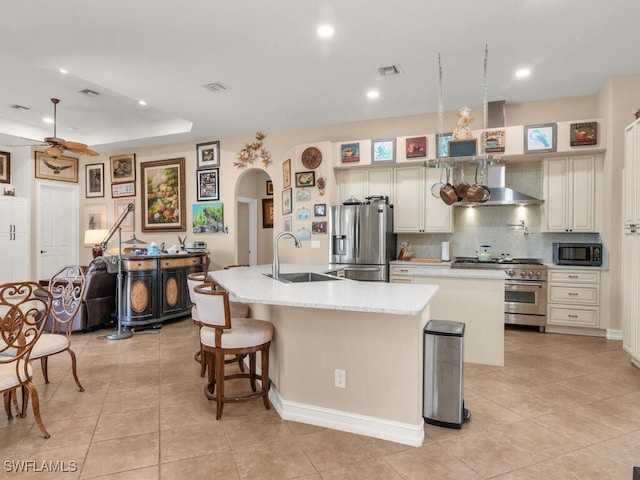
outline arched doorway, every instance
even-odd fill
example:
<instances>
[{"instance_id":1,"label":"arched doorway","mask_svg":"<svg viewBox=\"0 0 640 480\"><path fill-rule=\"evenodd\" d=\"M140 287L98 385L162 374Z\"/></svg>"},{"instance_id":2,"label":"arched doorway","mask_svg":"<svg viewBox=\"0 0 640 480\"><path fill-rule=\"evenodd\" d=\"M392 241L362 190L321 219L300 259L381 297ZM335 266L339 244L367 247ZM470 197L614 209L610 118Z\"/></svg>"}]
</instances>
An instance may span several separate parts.
<instances>
[{"instance_id":1,"label":"arched doorway","mask_svg":"<svg viewBox=\"0 0 640 480\"><path fill-rule=\"evenodd\" d=\"M273 199L273 195L267 195L267 181L271 181L269 174L261 169L253 168L245 171L238 179L236 191L236 223L237 227L236 242L236 260L238 264L247 264L252 265L265 264L271 262L273 241L273 228L265 228L263 222L263 200Z\"/></svg>"}]
</instances>

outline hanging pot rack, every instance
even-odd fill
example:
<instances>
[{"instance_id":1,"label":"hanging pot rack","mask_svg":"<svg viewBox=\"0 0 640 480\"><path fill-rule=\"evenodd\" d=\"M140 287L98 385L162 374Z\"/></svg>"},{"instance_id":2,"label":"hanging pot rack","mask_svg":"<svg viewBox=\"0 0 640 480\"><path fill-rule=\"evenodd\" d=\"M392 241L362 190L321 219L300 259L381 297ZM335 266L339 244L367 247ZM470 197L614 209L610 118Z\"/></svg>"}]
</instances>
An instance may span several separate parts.
<instances>
[{"instance_id":1,"label":"hanging pot rack","mask_svg":"<svg viewBox=\"0 0 640 480\"><path fill-rule=\"evenodd\" d=\"M505 163L504 159L498 155L493 155L485 153L485 147L484 142L480 142L482 151L480 155L470 156L446 157L438 157L425 161L424 166L430 168L452 168L469 166L476 167L486 167L490 165L500 165ZM443 131L443 80L441 60L441 56L438 52L438 110L436 144L436 154L439 153L437 142L438 137L442 135ZM488 44L486 44L483 66L483 103L482 136L487 129L488 109Z\"/></svg>"}]
</instances>

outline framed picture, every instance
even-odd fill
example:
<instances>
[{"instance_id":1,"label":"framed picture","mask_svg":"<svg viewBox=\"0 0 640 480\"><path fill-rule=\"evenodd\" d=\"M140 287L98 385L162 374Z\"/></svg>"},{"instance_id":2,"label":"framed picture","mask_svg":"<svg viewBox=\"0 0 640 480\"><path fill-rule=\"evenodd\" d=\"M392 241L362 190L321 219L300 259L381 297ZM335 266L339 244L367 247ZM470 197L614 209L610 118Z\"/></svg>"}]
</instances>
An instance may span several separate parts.
<instances>
[{"instance_id":1,"label":"framed picture","mask_svg":"<svg viewBox=\"0 0 640 480\"><path fill-rule=\"evenodd\" d=\"M274 213L273 198L262 198L262 225L265 229L269 228L273 228Z\"/></svg>"},{"instance_id":2,"label":"framed picture","mask_svg":"<svg viewBox=\"0 0 640 480\"><path fill-rule=\"evenodd\" d=\"M309 220L311 217L311 213L308 207L304 206L300 207L296 213L296 218L299 220Z\"/></svg>"},{"instance_id":3,"label":"framed picture","mask_svg":"<svg viewBox=\"0 0 640 480\"><path fill-rule=\"evenodd\" d=\"M395 138L393 139L380 139L372 141L372 163L393 162L395 161L395 146L396 142Z\"/></svg>"},{"instance_id":4,"label":"framed picture","mask_svg":"<svg viewBox=\"0 0 640 480\"><path fill-rule=\"evenodd\" d=\"M208 168L210 167L219 166L220 162L220 141L214 141L212 142L202 143L196 145L197 149L198 168Z\"/></svg>"},{"instance_id":5,"label":"framed picture","mask_svg":"<svg viewBox=\"0 0 640 480\"><path fill-rule=\"evenodd\" d=\"M122 154L124 155L110 156L111 183L122 183L135 181L136 175L135 154Z\"/></svg>"},{"instance_id":6,"label":"framed picture","mask_svg":"<svg viewBox=\"0 0 640 480\"><path fill-rule=\"evenodd\" d=\"M219 200L219 168L212 168L214 169L198 170L196 171L197 179L197 201Z\"/></svg>"},{"instance_id":7,"label":"framed picture","mask_svg":"<svg viewBox=\"0 0 640 480\"><path fill-rule=\"evenodd\" d=\"M284 215L291 214L292 212L292 188L290 187L282 191L282 214Z\"/></svg>"},{"instance_id":8,"label":"framed picture","mask_svg":"<svg viewBox=\"0 0 640 480\"><path fill-rule=\"evenodd\" d=\"M181 158L141 163L141 208L142 232L167 231L185 231L186 227L185 182L185 158Z\"/></svg>"},{"instance_id":9,"label":"framed picture","mask_svg":"<svg viewBox=\"0 0 640 480\"><path fill-rule=\"evenodd\" d=\"M36 163L35 170L35 178L55 180L78 183L78 159L70 157L62 156L55 158L48 156L42 152L35 152L35 159Z\"/></svg>"},{"instance_id":10,"label":"framed picture","mask_svg":"<svg viewBox=\"0 0 640 480\"><path fill-rule=\"evenodd\" d=\"M315 171L305 171L303 172L295 172L295 187L302 187L315 186Z\"/></svg>"},{"instance_id":11,"label":"framed picture","mask_svg":"<svg viewBox=\"0 0 640 480\"><path fill-rule=\"evenodd\" d=\"M506 142L506 134L504 129L499 130L492 130L486 131L482 134L481 138L484 143L484 151L487 153L498 153L505 152Z\"/></svg>"},{"instance_id":12,"label":"framed picture","mask_svg":"<svg viewBox=\"0 0 640 480\"><path fill-rule=\"evenodd\" d=\"M283 162L283 188L287 188L291 186L291 161L292 160L288 159Z\"/></svg>"},{"instance_id":13,"label":"framed picture","mask_svg":"<svg viewBox=\"0 0 640 480\"><path fill-rule=\"evenodd\" d=\"M127 209L129 204L132 203L130 200L114 200L114 223L119 219L123 212ZM121 228L123 232L133 232L135 229L135 215L130 214L125 217L125 220L121 223Z\"/></svg>"},{"instance_id":14,"label":"framed picture","mask_svg":"<svg viewBox=\"0 0 640 480\"><path fill-rule=\"evenodd\" d=\"M84 213L82 230L107 229L107 208L106 204L90 204L84 206Z\"/></svg>"},{"instance_id":15,"label":"framed picture","mask_svg":"<svg viewBox=\"0 0 640 480\"><path fill-rule=\"evenodd\" d=\"M283 218L283 227L284 231L292 231L292 217L290 216Z\"/></svg>"},{"instance_id":16,"label":"framed picture","mask_svg":"<svg viewBox=\"0 0 640 480\"><path fill-rule=\"evenodd\" d=\"M226 230L224 224L224 217L223 202L211 202L213 203L201 204L192 204L192 215L193 233L224 233Z\"/></svg>"},{"instance_id":17,"label":"framed picture","mask_svg":"<svg viewBox=\"0 0 640 480\"><path fill-rule=\"evenodd\" d=\"M273 183L271 180L267 180L266 183L266 194L269 195L273 195Z\"/></svg>"},{"instance_id":18,"label":"framed picture","mask_svg":"<svg viewBox=\"0 0 640 480\"><path fill-rule=\"evenodd\" d=\"M347 144L342 144L340 148L341 159L342 163L352 163L359 162L360 158L359 143L349 143Z\"/></svg>"},{"instance_id":19,"label":"framed picture","mask_svg":"<svg viewBox=\"0 0 640 480\"><path fill-rule=\"evenodd\" d=\"M526 125L524 128L524 153L535 153L556 152L556 123L546 123L548 124Z\"/></svg>"},{"instance_id":20,"label":"framed picture","mask_svg":"<svg viewBox=\"0 0 640 480\"><path fill-rule=\"evenodd\" d=\"M85 166L85 171L86 177L85 181L86 187L86 198L100 197L104 197L104 164L100 163L101 164L91 164Z\"/></svg>"},{"instance_id":21,"label":"framed picture","mask_svg":"<svg viewBox=\"0 0 640 480\"><path fill-rule=\"evenodd\" d=\"M135 182L127 182L129 183L112 184L111 188L112 192L112 198L126 197L135 196L136 192L135 186Z\"/></svg>"},{"instance_id":22,"label":"framed picture","mask_svg":"<svg viewBox=\"0 0 640 480\"><path fill-rule=\"evenodd\" d=\"M315 204L314 207L314 216L317 217L325 217L326 215L326 204Z\"/></svg>"},{"instance_id":23,"label":"framed picture","mask_svg":"<svg viewBox=\"0 0 640 480\"><path fill-rule=\"evenodd\" d=\"M326 234L327 232L327 222L325 221L312 221L312 234Z\"/></svg>"},{"instance_id":24,"label":"framed picture","mask_svg":"<svg viewBox=\"0 0 640 480\"><path fill-rule=\"evenodd\" d=\"M10 183L10 152L0 152L0 183Z\"/></svg>"},{"instance_id":25,"label":"framed picture","mask_svg":"<svg viewBox=\"0 0 640 480\"><path fill-rule=\"evenodd\" d=\"M445 158L449 156L449 141L451 140L453 133L449 131L448 133L436 134L436 158Z\"/></svg>"},{"instance_id":26,"label":"framed picture","mask_svg":"<svg viewBox=\"0 0 640 480\"><path fill-rule=\"evenodd\" d=\"M405 153L406 158L423 157L427 156L427 140L425 136L417 137L406 138Z\"/></svg>"},{"instance_id":27,"label":"framed picture","mask_svg":"<svg viewBox=\"0 0 640 480\"><path fill-rule=\"evenodd\" d=\"M574 123L570 124L570 146L574 146L597 145L597 122L584 122L582 123Z\"/></svg>"},{"instance_id":28,"label":"framed picture","mask_svg":"<svg viewBox=\"0 0 640 480\"><path fill-rule=\"evenodd\" d=\"M298 188L296 192L296 201L300 202L309 201L310 201L311 197L311 192L306 188Z\"/></svg>"}]
</instances>

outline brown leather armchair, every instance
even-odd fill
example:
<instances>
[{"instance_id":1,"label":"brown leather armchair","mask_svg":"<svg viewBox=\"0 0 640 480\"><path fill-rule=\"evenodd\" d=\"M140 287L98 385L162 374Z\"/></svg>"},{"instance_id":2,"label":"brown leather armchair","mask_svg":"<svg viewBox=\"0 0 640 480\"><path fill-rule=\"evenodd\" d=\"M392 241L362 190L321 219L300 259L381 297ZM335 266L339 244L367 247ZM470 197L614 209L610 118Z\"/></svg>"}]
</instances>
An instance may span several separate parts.
<instances>
[{"instance_id":1,"label":"brown leather armchair","mask_svg":"<svg viewBox=\"0 0 640 480\"><path fill-rule=\"evenodd\" d=\"M85 292L81 308L73 323L72 331L83 330L100 326L106 326L113 323L116 319L116 289L117 273L109 273L107 266L108 258L102 257L96 257L85 270L86 284Z\"/></svg>"}]
</instances>

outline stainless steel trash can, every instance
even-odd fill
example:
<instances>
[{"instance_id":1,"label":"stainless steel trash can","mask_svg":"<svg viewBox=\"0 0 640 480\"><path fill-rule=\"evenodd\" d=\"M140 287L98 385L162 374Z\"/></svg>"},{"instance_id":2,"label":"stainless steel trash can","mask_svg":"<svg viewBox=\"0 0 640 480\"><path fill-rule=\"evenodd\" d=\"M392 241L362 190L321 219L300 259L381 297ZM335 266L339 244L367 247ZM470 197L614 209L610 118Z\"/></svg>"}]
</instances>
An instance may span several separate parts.
<instances>
[{"instance_id":1,"label":"stainless steel trash can","mask_svg":"<svg viewBox=\"0 0 640 480\"><path fill-rule=\"evenodd\" d=\"M464 421L470 418L470 412L464 408L463 391L463 343L465 324L461 322L438 320L430 320L424 330L424 383L423 416L425 421L430 424L445 427L460 429Z\"/></svg>"}]
</instances>

